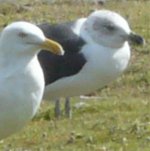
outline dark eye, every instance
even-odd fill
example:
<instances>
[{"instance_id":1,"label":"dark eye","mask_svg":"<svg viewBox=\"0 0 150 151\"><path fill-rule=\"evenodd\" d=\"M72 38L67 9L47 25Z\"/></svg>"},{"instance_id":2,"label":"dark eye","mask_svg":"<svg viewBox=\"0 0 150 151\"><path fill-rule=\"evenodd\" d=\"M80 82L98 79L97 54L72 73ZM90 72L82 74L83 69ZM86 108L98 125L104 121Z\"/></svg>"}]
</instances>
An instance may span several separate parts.
<instances>
[{"instance_id":1,"label":"dark eye","mask_svg":"<svg viewBox=\"0 0 150 151\"><path fill-rule=\"evenodd\" d=\"M104 26L107 30L112 31L116 30L115 29L115 26L111 25L106 25Z\"/></svg>"},{"instance_id":2,"label":"dark eye","mask_svg":"<svg viewBox=\"0 0 150 151\"><path fill-rule=\"evenodd\" d=\"M22 38L27 37L27 34L23 32L21 32L17 35Z\"/></svg>"}]
</instances>

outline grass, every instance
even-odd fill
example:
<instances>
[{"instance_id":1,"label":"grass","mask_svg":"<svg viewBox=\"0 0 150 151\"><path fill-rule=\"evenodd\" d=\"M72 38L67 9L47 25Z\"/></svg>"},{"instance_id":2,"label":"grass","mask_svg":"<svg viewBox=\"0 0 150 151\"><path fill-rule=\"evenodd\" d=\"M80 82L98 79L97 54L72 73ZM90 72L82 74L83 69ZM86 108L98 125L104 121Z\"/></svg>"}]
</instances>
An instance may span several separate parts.
<instances>
[{"instance_id":1,"label":"grass","mask_svg":"<svg viewBox=\"0 0 150 151\"><path fill-rule=\"evenodd\" d=\"M54 103L42 103L41 108L36 116L23 130L7 139L0 141L0 150L5 151L86 151L149 151L150 145L150 68L150 63L149 59L150 53L150 20L149 7L150 1L130 1L125 2L109 1L104 7L100 6L97 6L98 9L104 8L113 10L118 12L127 18L132 28L135 31L143 35L146 40L146 45L143 47L137 47L133 46L132 51L132 57L127 71L115 81L100 91L95 92L102 98L86 101L86 106L79 109L73 108L73 119L69 120L63 117L59 120L55 120L53 111ZM47 21L54 23L57 22L61 22L74 19L88 15L91 11L95 9L95 4L86 3L80 2L79 5L68 0L60 0L50 4L44 1L36 0L31 1L27 0L22 0L21 2L16 4L12 3L2 3L0 6L0 25L1 29L6 25L17 20L24 20L36 23ZM72 107L79 101L79 97L72 98Z\"/></svg>"}]
</instances>

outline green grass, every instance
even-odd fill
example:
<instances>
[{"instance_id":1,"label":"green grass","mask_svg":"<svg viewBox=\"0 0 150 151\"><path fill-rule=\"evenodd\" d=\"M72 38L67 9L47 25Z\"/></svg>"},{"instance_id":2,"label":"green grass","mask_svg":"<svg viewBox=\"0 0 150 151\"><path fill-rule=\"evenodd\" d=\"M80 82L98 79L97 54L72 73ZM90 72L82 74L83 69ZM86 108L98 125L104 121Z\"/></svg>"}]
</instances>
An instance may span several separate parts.
<instances>
[{"instance_id":1,"label":"green grass","mask_svg":"<svg viewBox=\"0 0 150 151\"><path fill-rule=\"evenodd\" d=\"M143 35L146 40L146 45L143 47L138 47L132 46L132 57L127 71L115 81L100 91L97 91L96 94L101 96L101 99L95 100L90 100L86 102L86 106L80 109L73 108L73 119L70 120L63 117L59 120L55 120L53 111L54 103L42 103L41 108L36 116L23 130L7 139L0 141L0 150L9 151L149 151L150 145L150 63L149 59L150 53L150 16L149 9L150 1L144 1L138 2L130 0L124 3L118 2L117 1L109 2L105 5L105 9L110 9L118 12L127 18L133 30ZM60 0L55 3L51 4L38 0L34 1L24 0L19 3L21 4L4 3L0 5L0 25L1 29L6 25L17 20L24 20L36 23L40 23L48 20L48 21L53 23L71 20L88 15L91 11L95 9L95 4L92 4L80 2L80 7L76 7L75 4L67 0ZM73 98L72 105L73 107L79 100L79 98ZM97 6L98 10L102 8L102 6Z\"/></svg>"}]
</instances>

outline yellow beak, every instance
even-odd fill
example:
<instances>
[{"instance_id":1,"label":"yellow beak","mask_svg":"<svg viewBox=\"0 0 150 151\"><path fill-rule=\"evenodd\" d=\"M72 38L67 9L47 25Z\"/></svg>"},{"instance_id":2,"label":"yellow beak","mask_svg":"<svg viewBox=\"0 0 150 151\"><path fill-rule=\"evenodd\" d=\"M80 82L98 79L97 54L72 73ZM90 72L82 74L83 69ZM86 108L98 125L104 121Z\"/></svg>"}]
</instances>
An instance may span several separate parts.
<instances>
[{"instance_id":1,"label":"yellow beak","mask_svg":"<svg viewBox=\"0 0 150 151\"><path fill-rule=\"evenodd\" d=\"M64 53L62 46L57 42L50 39L48 39L46 38L45 40L40 46L42 49L47 50L55 54L59 55L63 55Z\"/></svg>"}]
</instances>

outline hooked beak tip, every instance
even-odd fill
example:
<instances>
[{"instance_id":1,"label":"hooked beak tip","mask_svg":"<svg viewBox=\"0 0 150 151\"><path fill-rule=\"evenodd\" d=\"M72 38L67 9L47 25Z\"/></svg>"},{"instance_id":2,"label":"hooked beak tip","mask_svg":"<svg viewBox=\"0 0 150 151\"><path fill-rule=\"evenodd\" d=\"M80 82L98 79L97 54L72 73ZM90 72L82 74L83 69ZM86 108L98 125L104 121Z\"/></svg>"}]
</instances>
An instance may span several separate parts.
<instances>
[{"instance_id":1,"label":"hooked beak tip","mask_svg":"<svg viewBox=\"0 0 150 151\"><path fill-rule=\"evenodd\" d=\"M143 37L135 33L131 32L129 36L129 42L139 45L145 45L145 41Z\"/></svg>"},{"instance_id":2,"label":"hooked beak tip","mask_svg":"<svg viewBox=\"0 0 150 151\"><path fill-rule=\"evenodd\" d=\"M43 43L42 42L41 48L52 52L53 53L57 55L63 55L64 53L63 47L57 42L51 39L47 39L47 37Z\"/></svg>"}]
</instances>

